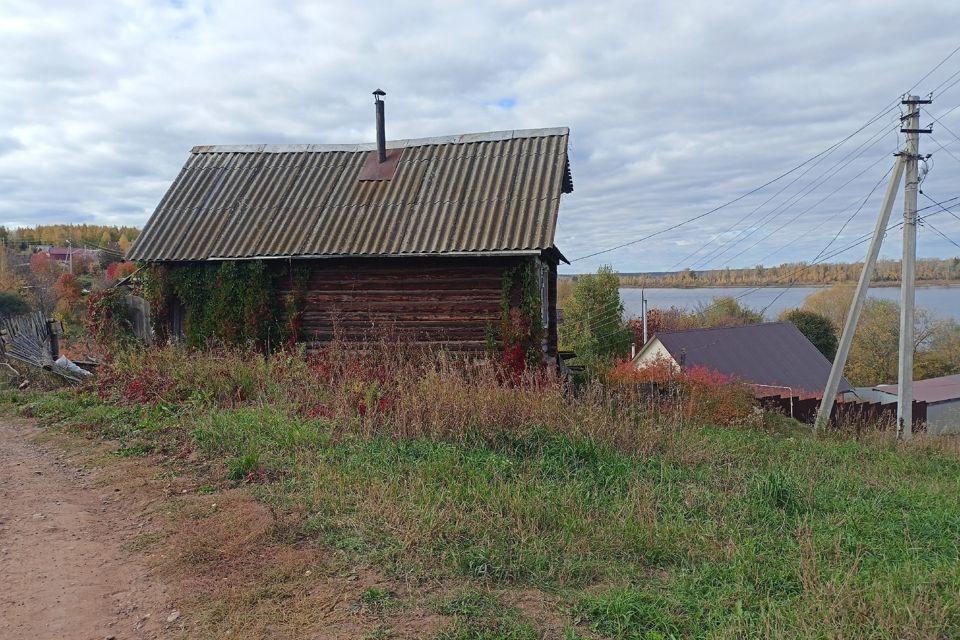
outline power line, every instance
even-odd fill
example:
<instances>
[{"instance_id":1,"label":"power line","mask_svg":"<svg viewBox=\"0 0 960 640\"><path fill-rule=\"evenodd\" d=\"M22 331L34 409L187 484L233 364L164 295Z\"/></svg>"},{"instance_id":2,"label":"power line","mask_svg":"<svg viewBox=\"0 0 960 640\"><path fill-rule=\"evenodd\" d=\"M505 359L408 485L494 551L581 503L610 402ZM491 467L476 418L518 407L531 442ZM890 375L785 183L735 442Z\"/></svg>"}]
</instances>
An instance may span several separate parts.
<instances>
[{"instance_id":1,"label":"power line","mask_svg":"<svg viewBox=\"0 0 960 640\"><path fill-rule=\"evenodd\" d=\"M783 212L799 203L875 145L890 128L885 124L881 129L833 165L826 171L818 176L808 185L787 199L762 217L756 225L752 225L743 229L733 238L712 251L692 265L690 269L696 269L706 265L730 251L738 242L751 236L773 219L780 216ZM773 199L769 198L764 204Z\"/></svg>"},{"instance_id":2,"label":"power line","mask_svg":"<svg viewBox=\"0 0 960 640\"><path fill-rule=\"evenodd\" d=\"M790 278L810 269L869 241L873 233L866 234L856 241L843 247L837 249L818 260L809 264L799 267L785 277ZM772 288L768 286L760 285L749 288L743 292L735 296L731 296L733 299L738 301L761 290ZM902 221L889 226L884 230L885 234L903 226ZM603 340L615 334L617 330L606 333L596 338L598 340ZM716 302L700 310L700 314L719 306ZM608 321L598 326L610 326L610 321ZM618 319L620 323L623 319ZM788 285L788 288L793 285Z\"/></svg>"},{"instance_id":3,"label":"power line","mask_svg":"<svg viewBox=\"0 0 960 640\"><path fill-rule=\"evenodd\" d=\"M605 249L575 258L570 262L575 262L611 252L629 246L636 244L684 226L721 210L773 184L841 145L890 112L894 107L890 107L883 110L851 134L785 172L761 185L750 190L703 213L637 239L633 240Z\"/></svg>"},{"instance_id":4,"label":"power line","mask_svg":"<svg viewBox=\"0 0 960 640\"><path fill-rule=\"evenodd\" d=\"M935 94L940 95L936 93L940 90L941 86L942 87L959 75L960 75L960 69L949 76L930 92L931 95Z\"/></svg>"},{"instance_id":5,"label":"power line","mask_svg":"<svg viewBox=\"0 0 960 640\"><path fill-rule=\"evenodd\" d=\"M960 140L960 136L956 133L950 128L942 122L939 118L928 111L925 111L929 116L955 138L955 139Z\"/></svg>"},{"instance_id":6,"label":"power line","mask_svg":"<svg viewBox=\"0 0 960 640\"><path fill-rule=\"evenodd\" d=\"M959 83L960 83L960 78L955 79L950 85L946 87L933 97L939 97L951 89ZM953 74L956 75L958 74Z\"/></svg>"},{"instance_id":7,"label":"power line","mask_svg":"<svg viewBox=\"0 0 960 640\"><path fill-rule=\"evenodd\" d=\"M960 249L960 244L953 240L927 220L923 219L923 225L928 227L934 231L944 239Z\"/></svg>"},{"instance_id":8,"label":"power line","mask_svg":"<svg viewBox=\"0 0 960 640\"><path fill-rule=\"evenodd\" d=\"M922 211L931 208L934 206L938 207L941 211L949 214L958 220L960 220L960 216L951 210L948 209L943 205L950 200L959 198L953 198L942 201L938 201L934 199L925 192L921 190L919 193L932 202L931 207L926 207L918 211ZM924 216L928 218L932 216Z\"/></svg>"},{"instance_id":9,"label":"power line","mask_svg":"<svg viewBox=\"0 0 960 640\"><path fill-rule=\"evenodd\" d=\"M726 242L698 260L695 264L691 265L691 269L696 270L709 264L734 249L738 243L750 237L786 211L795 206L812 194L817 188L825 184L882 139L883 134L890 130L886 125L872 136L835 163L828 169L816 177L812 182L789 197L773 209L762 216L758 222L741 230L734 238Z\"/></svg>"},{"instance_id":10,"label":"power line","mask_svg":"<svg viewBox=\"0 0 960 640\"><path fill-rule=\"evenodd\" d=\"M958 158L935 138L934 138L932 134L928 134L928 136L933 142L939 146L941 150L948 154L950 157L959 162L960 162L960 158Z\"/></svg>"},{"instance_id":11,"label":"power line","mask_svg":"<svg viewBox=\"0 0 960 640\"><path fill-rule=\"evenodd\" d=\"M756 242L728 259L728 265L734 260L784 229L785 227L794 222L801 216L811 211L833 196L841 190L863 175L887 157L883 156L858 174L848 180L826 196L806 209L800 212L785 223Z\"/></svg>"},{"instance_id":12,"label":"power line","mask_svg":"<svg viewBox=\"0 0 960 640\"><path fill-rule=\"evenodd\" d=\"M951 58L960 51L960 45L953 50L922 77L911 87L907 90L907 94L911 93L913 90L942 66ZM937 88L942 85L942 82Z\"/></svg>"},{"instance_id":13,"label":"power line","mask_svg":"<svg viewBox=\"0 0 960 640\"><path fill-rule=\"evenodd\" d=\"M636 239L611 247L575 258L570 262L575 262L607 253L648 240L696 221L723 209L759 191L793 173L814 160L838 147L890 112L900 101L899 96L850 135L769 181L701 214ZM934 73L955 55L960 49L960 45L948 54L906 91L908 94Z\"/></svg>"},{"instance_id":14,"label":"power line","mask_svg":"<svg viewBox=\"0 0 960 640\"><path fill-rule=\"evenodd\" d=\"M709 240L696 250L670 267L670 270L674 270L677 266L687 265L689 260L698 254L704 249L715 241L721 238L725 234L729 233L754 214L768 204L811 171L824 160L832 154L840 146L837 146L824 155L792 180L752 210L747 213L723 231L714 235ZM750 227L747 227L739 232L734 238L724 243L720 246L725 246L731 242L735 242ZM791 201L789 197L785 202L773 210L775 211L786 204L784 203ZM707 254L712 256L719 248ZM887 130L885 126L881 131L881 134ZM814 182L824 175L822 173ZM867 143L861 143L861 147ZM894 110L891 108L888 112ZM872 137L866 141L869 142Z\"/></svg>"},{"instance_id":15,"label":"power line","mask_svg":"<svg viewBox=\"0 0 960 640\"><path fill-rule=\"evenodd\" d=\"M869 241L873 234L872 230L851 243L796 269L784 276L789 279L811 269ZM918 209L918 213L937 207L941 209L921 218L926 223L928 219L944 212L948 213L960 220L960 216L942 206L949 201L960 200L960 196L955 196L939 202L927 196L934 204ZM600 335L596 340L603 340L613 335L620 330L619 324L624 320L618 317L610 319L590 329L618 327L614 330ZM775 288L765 285L758 285L749 288L737 295L732 297L738 301L761 290ZM903 226L903 222L901 221L887 227L883 232L886 234ZM799 282L793 281L784 288L774 301ZM718 305L714 303L700 310L700 314L710 310ZM768 304L762 311L763 313L772 305Z\"/></svg>"}]
</instances>

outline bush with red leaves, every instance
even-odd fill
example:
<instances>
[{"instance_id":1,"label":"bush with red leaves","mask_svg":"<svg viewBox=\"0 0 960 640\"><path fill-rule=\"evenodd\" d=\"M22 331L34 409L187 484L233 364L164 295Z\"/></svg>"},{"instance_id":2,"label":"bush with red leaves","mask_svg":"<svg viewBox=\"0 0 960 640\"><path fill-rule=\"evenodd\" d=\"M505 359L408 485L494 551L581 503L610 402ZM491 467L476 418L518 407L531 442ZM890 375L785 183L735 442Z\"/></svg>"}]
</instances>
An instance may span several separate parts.
<instances>
[{"instance_id":1,"label":"bush with red leaves","mask_svg":"<svg viewBox=\"0 0 960 640\"><path fill-rule=\"evenodd\" d=\"M620 363L607 372L607 379L614 384L625 385L652 383L664 388L676 389L680 399L680 412L683 417L697 422L727 425L744 423L753 413L754 395L752 388L730 376L699 366L682 369L677 368L670 360L659 359L648 365L637 368L629 360Z\"/></svg>"}]
</instances>

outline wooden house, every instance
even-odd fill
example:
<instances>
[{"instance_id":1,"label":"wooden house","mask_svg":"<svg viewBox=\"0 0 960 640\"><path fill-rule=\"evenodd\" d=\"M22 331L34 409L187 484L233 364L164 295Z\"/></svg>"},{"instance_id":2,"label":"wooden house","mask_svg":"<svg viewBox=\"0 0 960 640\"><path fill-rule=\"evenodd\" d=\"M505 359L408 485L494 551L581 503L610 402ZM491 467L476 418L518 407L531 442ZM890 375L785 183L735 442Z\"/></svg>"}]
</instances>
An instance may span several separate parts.
<instances>
[{"instance_id":1,"label":"wooden house","mask_svg":"<svg viewBox=\"0 0 960 640\"><path fill-rule=\"evenodd\" d=\"M558 262L565 259L554 243L561 195L573 191L568 155L568 128L503 131L386 142L381 105L378 95L378 142L373 144L196 146L129 253L132 259L170 267L214 261L264 260L275 271L308 270L300 340L318 344L330 339L336 326L347 339L364 340L371 330L386 325L416 341L461 351L483 351L491 327L501 320L505 303L519 305L515 286L504 300L504 280L524 269L535 275L544 359L554 362L557 351L556 279ZM183 308L173 299L164 312L173 336L183 331Z\"/></svg>"}]
</instances>

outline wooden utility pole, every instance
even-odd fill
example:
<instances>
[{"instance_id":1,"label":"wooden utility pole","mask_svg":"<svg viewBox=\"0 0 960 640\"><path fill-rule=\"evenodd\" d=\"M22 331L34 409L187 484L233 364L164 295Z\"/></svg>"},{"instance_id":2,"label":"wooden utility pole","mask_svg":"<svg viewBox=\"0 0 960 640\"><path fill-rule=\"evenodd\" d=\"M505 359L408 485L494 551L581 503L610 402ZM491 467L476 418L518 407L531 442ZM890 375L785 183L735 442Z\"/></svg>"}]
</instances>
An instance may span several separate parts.
<instances>
[{"instance_id":1,"label":"wooden utility pole","mask_svg":"<svg viewBox=\"0 0 960 640\"><path fill-rule=\"evenodd\" d=\"M904 208L901 286L898 378L898 435L908 441L912 436L912 425L914 338L915 278L917 220L917 200L919 181L919 133L930 133L930 129L921 129L919 125L919 105L932 103L931 99L921 99L917 96L909 95L902 100L902 104L907 106L908 111L902 118L901 132L905 134L905 149L902 156L905 163Z\"/></svg>"},{"instance_id":2,"label":"wooden utility pole","mask_svg":"<svg viewBox=\"0 0 960 640\"><path fill-rule=\"evenodd\" d=\"M825 390L818 411L814 426L815 430L823 429L828 424L836 398L856 327L867 296L868 288L874 272L878 256L904 169L904 159L902 154L897 154L894 166L877 221L866 259L859 279L857 287L844 327Z\"/></svg>"}]
</instances>

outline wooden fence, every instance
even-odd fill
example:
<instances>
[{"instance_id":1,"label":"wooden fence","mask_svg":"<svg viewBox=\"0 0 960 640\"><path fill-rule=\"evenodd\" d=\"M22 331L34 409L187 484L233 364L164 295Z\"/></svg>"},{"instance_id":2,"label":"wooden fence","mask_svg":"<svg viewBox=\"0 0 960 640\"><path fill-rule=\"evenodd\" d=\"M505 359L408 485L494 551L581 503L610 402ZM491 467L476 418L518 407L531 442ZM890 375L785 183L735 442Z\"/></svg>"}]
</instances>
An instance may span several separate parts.
<instances>
[{"instance_id":1,"label":"wooden fence","mask_svg":"<svg viewBox=\"0 0 960 640\"><path fill-rule=\"evenodd\" d=\"M860 430L877 426L896 425L897 403L861 402L836 402L831 413L830 426L853 427ZM793 417L800 421L813 424L820 404L820 399L815 397L783 396L772 395L759 398L760 403L766 408L790 415L792 406ZM927 403L914 400L913 405L914 432L922 428L927 419Z\"/></svg>"}]
</instances>

